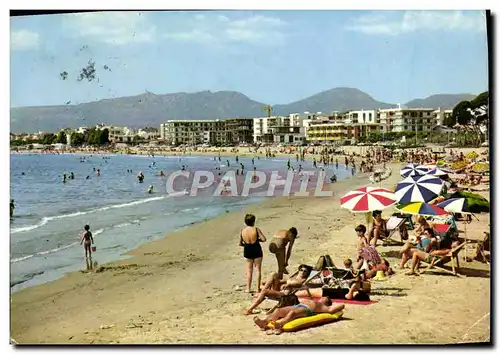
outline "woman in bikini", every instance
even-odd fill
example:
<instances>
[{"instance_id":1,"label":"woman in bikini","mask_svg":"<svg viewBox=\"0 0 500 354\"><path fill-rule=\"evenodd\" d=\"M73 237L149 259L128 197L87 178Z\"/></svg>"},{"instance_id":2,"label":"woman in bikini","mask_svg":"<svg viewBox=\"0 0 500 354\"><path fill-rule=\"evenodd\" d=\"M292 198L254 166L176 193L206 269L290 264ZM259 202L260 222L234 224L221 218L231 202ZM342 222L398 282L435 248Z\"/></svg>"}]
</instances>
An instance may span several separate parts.
<instances>
[{"instance_id":1,"label":"woman in bikini","mask_svg":"<svg viewBox=\"0 0 500 354\"><path fill-rule=\"evenodd\" d=\"M297 228L293 227L288 230L280 230L277 232L269 246L269 251L275 255L277 260L278 266L278 273L281 277L284 274L288 274L286 267L288 266L288 262L291 255L292 248L296 238L298 238L298 233Z\"/></svg>"},{"instance_id":2,"label":"woman in bikini","mask_svg":"<svg viewBox=\"0 0 500 354\"><path fill-rule=\"evenodd\" d=\"M261 270L263 254L260 242L265 242L266 238L260 229L254 226L256 218L251 214L247 214L245 217L245 223L246 227L241 231L239 245L243 247L244 258L247 260L246 269L246 282L247 280L246 292L250 293L253 275L253 269L255 266L257 273L257 282L258 290L260 293L261 275Z\"/></svg>"},{"instance_id":3,"label":"woman in bikini","mask_svg":"<svg viewBox=\"0 0 500 354\"><path fill-rule=\"evenodd\" d=\"M85 231L83 232L82 237L80 244L82 244L83 243L85 251L85 254L86 258L91 258L91 253L92 255L91 248L91 244L95 244L93 239L92 234L89 230L90 229L89 225L85 225L84 228Z\"/></svg>"}]
</instances>

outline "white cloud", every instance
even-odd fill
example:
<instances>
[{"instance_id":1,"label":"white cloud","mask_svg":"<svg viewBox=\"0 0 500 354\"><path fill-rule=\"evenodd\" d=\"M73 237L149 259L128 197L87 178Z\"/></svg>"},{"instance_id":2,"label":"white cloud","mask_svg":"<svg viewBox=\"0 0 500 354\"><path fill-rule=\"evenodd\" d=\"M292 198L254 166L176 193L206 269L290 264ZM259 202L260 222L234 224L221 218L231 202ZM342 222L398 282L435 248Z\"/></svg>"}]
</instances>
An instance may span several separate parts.
<instances>
[{"instance_id":1,"label":"white cloud","mask_svg":"<svg viewBox=\"0 0 500 354\"><path fill-rule=\"evenodd\" d=\"M154 39L156 32L156 27L148 22L147 14L138 12L99 12L95 13L88 13L69 15L66 18L67 24L80 36L94 39L106 43L114 45L124 45L132 43L150 42Z\"/></svg>"},{"instance_id":2,"label":"white cloud","mask_svg":"<svg viewBox=\"0 0 500 354\"><path fill-rule=\"evenodd\" d=\"M364 15L355 19L354 23L346 27L347 30L356 31L372 35L396 35L420 31L456 30L475 31L486 31L485 15L479 11L470 12L456 11L406 11L400 19L392 19L386 14L374 13L370 15Z\"/></svg>"},{"instance_id":3,"label":"white cloud","mask_svg":"<svg viewBox=\"0 0 500 354\"><path fill-rule=\"evenodd\" d=\"M11 32L10 41L12 51L13 50L25 50L36 49L39 44L39 34L28 30L18 30Z\"/></svg>"},{"instance_id":4,"label":"white cloud","mask_svg":"<svg viewBox=\"0 0 500 354\"><path fill-rule=\"evenodd\" d=\"M196 42L204 44L216 45L239 42L250 43L256 45L279 45L284 43L286 38L284 31L287 23L279 18L257 15L242 19L232 20L226 16L209 14L210 15L198 15L194 16L194 21L189 21L185 29L180 31L165 33L164 37L175 40Z\"/></svg>"}]
</instances>

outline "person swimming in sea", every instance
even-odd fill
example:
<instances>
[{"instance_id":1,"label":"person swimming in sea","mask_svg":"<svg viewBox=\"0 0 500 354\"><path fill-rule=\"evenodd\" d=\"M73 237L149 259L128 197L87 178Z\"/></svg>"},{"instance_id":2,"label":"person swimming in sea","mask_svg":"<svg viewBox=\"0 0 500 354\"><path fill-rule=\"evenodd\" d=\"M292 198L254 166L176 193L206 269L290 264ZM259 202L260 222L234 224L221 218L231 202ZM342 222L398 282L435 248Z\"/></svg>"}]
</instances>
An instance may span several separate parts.
<instances>
[{"instance_id":1,"label":"person swimming in sea","mask_svg":"<svg viewBox=\"0 0 500 354\"><path fill-rule=\"evenodd\" d=\"M86 177L87 180L91 178L90 177L88 174Z\"/></svg>"},{"instance_id":2,"label":"person swimming in sea","mask_svg":"<svg viewBox=\"0 0 500 354\"><path fill-rule=\"evenodd\" d=\"M90 226L85 224L84 229L84 230L80 244L82 244L83 243L85 251L85 254L86 258L91 258L92 251L91 250L91 244L95 244L93 239L92 234L89 230L90 230Z\"/></svg>"},{"instance_id":3,"label":"person swimming in sea","mask_svg":"<svg viewBox=\"0 0 500 354\"><path fill-rule=\"evenodd\" d=\"M231 167L230 166L229 160L225 161L227 162L227 167Z\"/></svg>"},{"instance_id":4,"label":"person swimming in sea","mask_svg":"<svg viewBox=\"0 0 500 354\"><path fill-rule=\"evenodd\" d=\"M10 202L10 216L12 219L14 212L15 206L14 199L11 199Z\"/></svg>"},{"instance_id":5,"label":"person swimming in sea","mask_svg":"<svg viewBox=\"0 0 500 354\"><path fill-rule=\"evenodd\" d=\"M141 172L143 171L139 171L138 175L137 173L137 178L139 182L139 183L143 183L144 177L143 173Z\"/></svg>"},{"instance_id":6,"label":"person swimming in sea","mask_svg":"<svg viewBox=\"0 0 500 354\"><path fill-rule=\"evenodd\" d=\"M150 185L148 188L147 192L149 193L147 194L152 194L153 192L153 185Z\"/></svg>"},{"instance_id":7,"label":"person swimming in sea","mask_svg":"<svg viewBox=\"0 0 500 354\"><path fill-rule=\"evenodd\" d=\"M62 183L66 183L67 177L65 172L63 175Z\"/></svg>"},{"instance_id":8,"label":"person swimming in sea","mask_svg":"<svg viewBox=\"0 0 500 354\"><path fill-rule=\"evenodd\" d=\"M69 178L70 179L74 179L75 177L73 172L71 172Z\"/></svg>"},{"instance_id":9,"label":"person swimming in sea","mask_svg":"<svg viewBox=\"0 0 500 354\"><path fill-rule=\"evenodd\" d=\"M98 167L97 171L97 175L99 178L100 174L100 170Z\"/></svg>"}]
</instances>

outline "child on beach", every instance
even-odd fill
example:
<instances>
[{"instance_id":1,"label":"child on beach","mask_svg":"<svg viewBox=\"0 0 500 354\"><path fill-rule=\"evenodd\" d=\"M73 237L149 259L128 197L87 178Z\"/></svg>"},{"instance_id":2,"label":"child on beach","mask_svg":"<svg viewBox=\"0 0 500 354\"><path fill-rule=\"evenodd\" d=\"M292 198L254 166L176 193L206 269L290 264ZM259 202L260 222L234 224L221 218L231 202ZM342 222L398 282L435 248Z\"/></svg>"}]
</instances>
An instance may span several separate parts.
<instances>
[{"instance_id":1,"label":"child on beach","mask_svg":"<svg viewBox=\"0 0 500 354\"><path fill-rule=\"evenodd\" d=\"M93 241L92 233L89 231L90 227L89 225L84 225L84 230L80 244L82 244L83 243L85 251L85 254L86 258L91 258L91 244L94 244L94 239Z\"/></svg>"}]
</instances>

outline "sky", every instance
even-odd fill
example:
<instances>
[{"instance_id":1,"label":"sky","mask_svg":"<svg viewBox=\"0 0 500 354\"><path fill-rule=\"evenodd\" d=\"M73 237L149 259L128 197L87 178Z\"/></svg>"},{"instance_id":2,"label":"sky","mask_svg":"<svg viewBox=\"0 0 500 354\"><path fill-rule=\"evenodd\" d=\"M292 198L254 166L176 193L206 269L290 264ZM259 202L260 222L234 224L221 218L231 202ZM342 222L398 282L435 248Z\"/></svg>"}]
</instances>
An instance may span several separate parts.
<instances>
[{"instance_id":1,"label":"sky","mask_svg":"<svg viewBox=\"0 0 500 354\"><path fill-rule=\"evenodd\" d=\"M401 103L439 93L479 93L488 89L488 58L485 14L481 11L314 11L199 11L173 12L109 12L11 17L11 107L74 104L109 98L137 95L147 91L157 94L205 91L238 91L257 101L272 105L289 103L335 87L352 87L364 91L381 102ZM75 80L81 69L90 61L94 61L98 79L92 82ZM60 78L61 71L69 73L66 81Z\"/></svg>"}]
</instances>

